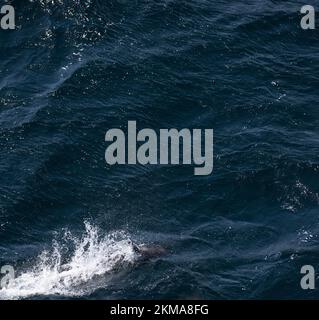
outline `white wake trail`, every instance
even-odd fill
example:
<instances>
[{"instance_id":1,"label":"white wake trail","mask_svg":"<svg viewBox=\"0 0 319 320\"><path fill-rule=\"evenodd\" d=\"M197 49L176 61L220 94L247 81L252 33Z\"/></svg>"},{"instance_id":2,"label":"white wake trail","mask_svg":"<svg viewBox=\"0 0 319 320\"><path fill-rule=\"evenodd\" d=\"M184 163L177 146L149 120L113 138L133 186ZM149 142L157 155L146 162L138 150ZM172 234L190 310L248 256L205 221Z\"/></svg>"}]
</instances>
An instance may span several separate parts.
<instances>
[{"instance_id":1,"label":"white wake trail","mask_svg":"<svg viewBox=\"0 0 319 320\"><path fill-rule=\"evenodd\" d=\"M0 299L20 299L41 295L46 296L50 295L73 296L78 296L89 294L88 290L93 290L91 286L86 286L94 277L105 274L121 266L134 263L136 257L131 240L122 232L115 232L106 236L100 236L99 229L85 222L85 232L83 236L79 238L74 237L69 234L66 236L75 248L68 258L63 253L64 246L55 241L51 250L42 252L32 268L22 273L9 283L8 287L0 289Z\"/></svg>"}]
</instances>

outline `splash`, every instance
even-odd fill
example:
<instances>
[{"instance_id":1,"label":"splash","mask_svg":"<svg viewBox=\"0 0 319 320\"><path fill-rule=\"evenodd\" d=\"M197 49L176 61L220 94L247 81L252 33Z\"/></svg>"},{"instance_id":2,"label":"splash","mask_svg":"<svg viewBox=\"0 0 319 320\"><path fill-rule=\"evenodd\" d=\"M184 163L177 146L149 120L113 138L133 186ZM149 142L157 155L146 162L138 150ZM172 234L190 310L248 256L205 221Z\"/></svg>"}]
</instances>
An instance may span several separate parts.
<instances>
[{"instance_id":1,"label":"splash","mask_svg":"<svg viewBox=\"0 0 319 320\"><path fill-rule=\"evenodd\" d=\"M136 258L133 248L132 242L124 232L116 232L106 236L100 236L99 229L85 222L85 232L83 236L79 238L75 237L67 231L64 236L64 242L67 238L69 245L73 246L71 254L65 254L65 249L69 246L54 241L51 250L42 252L37 259L35 264L32 268L17 276L7 287L0 290L0 299L21 299L36 296L46 296L50 295L69 296L80 296L88 294L97 288L89 284L94 278L111 272L134 262Z\"/></svg>"}]
</instances>

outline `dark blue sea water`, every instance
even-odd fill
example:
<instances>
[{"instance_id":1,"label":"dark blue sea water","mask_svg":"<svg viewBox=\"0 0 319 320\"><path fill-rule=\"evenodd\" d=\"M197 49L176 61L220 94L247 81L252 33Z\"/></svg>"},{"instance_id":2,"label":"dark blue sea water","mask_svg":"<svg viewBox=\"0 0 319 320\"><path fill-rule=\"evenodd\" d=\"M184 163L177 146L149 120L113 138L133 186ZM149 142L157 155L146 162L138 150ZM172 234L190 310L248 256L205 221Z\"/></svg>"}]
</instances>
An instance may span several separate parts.
<instances>
[{"instance_id":1,"label":"dark blue sea water","mask_svg":"<svg viewBox=\"0 0 319 320\"><path fill-rule=\"evenodd\" d=\"M319 30L301 30L299 10L303 4L316 4L316 1L224 0L25 0L8 2L16 8L16 30L0 30L0 265L11 264L17 273L13 285L0 291L1 299L134 299L230 299L319 298L319 291L303 291L300 286L300 267L309 263L319 271L319 108ZM208 176L195 176L190 166L108 166L104 160L106 131L111 128L126 128L128 120L136 120L139 128L214 128L214 172ZM131 244L159 244L167 249L168 255L142 263L137 261Z\"/></svg>"}]
</instances>

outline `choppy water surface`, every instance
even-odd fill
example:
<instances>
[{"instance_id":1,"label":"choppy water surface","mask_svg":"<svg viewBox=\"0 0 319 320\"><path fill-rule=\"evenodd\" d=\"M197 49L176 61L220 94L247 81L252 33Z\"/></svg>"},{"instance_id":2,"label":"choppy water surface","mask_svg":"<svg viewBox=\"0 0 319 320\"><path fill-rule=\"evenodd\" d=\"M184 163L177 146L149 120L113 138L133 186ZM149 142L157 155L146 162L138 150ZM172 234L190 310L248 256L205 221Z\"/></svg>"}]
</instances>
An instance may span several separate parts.
<instances>
[{"instance_id":1,"label":"choppy water surface","mask_svg":"<svg viewBox=\"0 0 319 320\"><path fill-rule=\"evenodd\" d=\"M16 271L16 279L9 288L0 290L1 299L86 298L90 299L173 298L237 299L242 298L304 298L319 297L318 291L306 292L300 289L300 267L307 263L318 267L319 141L319 31L302 31L299 10L304 3L300 1L241 0L237 1L187 0L80 0L68 1L30 0L26 1L9 1L17 10L17 30L0 32L0 265L12 264ZM214 173L206 177L196 177L189 166L106 166L104 134L110 128L125 128L128 120L137 120L139 128L215 128ZM138 262L131 243L159 243L168 250L169 255L143 263Z\"/></svg>"}]
</instances>

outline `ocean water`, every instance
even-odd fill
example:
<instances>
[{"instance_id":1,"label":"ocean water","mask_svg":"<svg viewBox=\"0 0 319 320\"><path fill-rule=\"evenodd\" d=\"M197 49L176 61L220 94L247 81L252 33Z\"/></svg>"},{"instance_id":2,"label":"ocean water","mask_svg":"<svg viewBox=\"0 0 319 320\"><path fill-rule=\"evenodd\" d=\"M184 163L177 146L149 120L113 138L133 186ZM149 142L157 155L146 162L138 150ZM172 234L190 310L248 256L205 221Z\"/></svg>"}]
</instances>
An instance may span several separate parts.
<instances>
[{"instance_id":1,"label":"ocean water","mask_svg":"<svg viewBox=\"0 0 319 320\"><path fill-rule=\"evenodd\" d=\"M305 1L240 0L236 1L216 0L10 0L16 11L16 30L0 30L0 266L9 264L15 268L15 279L9 287L0 290L0 299L260 299L319 298L319 291L303 291L300 286L300 267L309 263L319 270L319 108L319 30L301 30L299 10ZM214 172L208 176L194 176L191 166L108 166L104 160L106 131L111 128L126 128L128 120L136 120L139 128L214 128ZM168 250L167 255L141 263L134 252L133 244L159 244Z\"/></svg>"}]
</instances>

